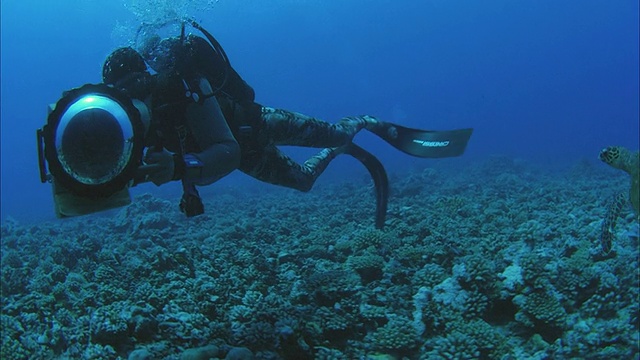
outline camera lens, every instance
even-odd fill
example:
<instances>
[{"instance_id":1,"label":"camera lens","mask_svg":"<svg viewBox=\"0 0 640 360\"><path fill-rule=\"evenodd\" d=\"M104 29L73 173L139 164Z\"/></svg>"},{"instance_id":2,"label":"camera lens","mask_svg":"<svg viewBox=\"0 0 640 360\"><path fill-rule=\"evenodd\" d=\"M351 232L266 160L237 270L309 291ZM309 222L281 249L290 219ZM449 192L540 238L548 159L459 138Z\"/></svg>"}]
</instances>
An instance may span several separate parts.
<instances>
[{"instance_id":1,"label":"camera lens","mask_svg":"<svg viewBox=\"0 0 640 360\"><path fill-rule=\"evenodd\" d=\"M120 175L129 162L132 155L133 143L133 128L129 117L120 103L109 97L100 95L89 94L72 103L61 117L56 133L56 145L57 157L64 172L80 183L90 185L105 184Z\"/></svg>"},{"instance_id":2,"label":"camera lens","mask_svg":"<svg viewBox=\"0 0 640 360\"><path fill-rule=\"evenodd\" d=\"M63 133L61 147L61 161L70 171L74 177L83 182L91 181L98 182L109 180L118 175L124 164L122 162L128 160L123 158L125 140L121 126L111 113L103 109L97 108L90 108L79 112L70 120Z\"/></svg>"}]
</instances>

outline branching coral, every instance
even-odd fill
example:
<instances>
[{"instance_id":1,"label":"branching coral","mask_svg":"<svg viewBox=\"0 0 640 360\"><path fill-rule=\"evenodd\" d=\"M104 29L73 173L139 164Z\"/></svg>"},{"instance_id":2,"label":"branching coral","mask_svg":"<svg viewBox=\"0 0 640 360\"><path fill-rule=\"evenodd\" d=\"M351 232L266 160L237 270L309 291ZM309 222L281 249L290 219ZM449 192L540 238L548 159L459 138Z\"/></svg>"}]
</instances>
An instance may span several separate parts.
<instances>
[{"instance_id":1,"label":"branching coral","mask_svg":"<svg viewBox=\"0 0 640 360\"><path fill-rule=\"evenodd\" d=\"M368 230L363 230L356 233L352 240L353 244L356 249L365 249L372 246L372 247L377 248L381 246L386 240L386 235L383 231L374 229Z\"/></svg>"},{"instance_id":2,"label":"branching coral","mask_svg":"<svg viewBox=\"0 0 640 360\"><path fill-rule=\"evenodd\" d=\"M348 266L356 271L360 276L362 280L365 284L375 280L381 279L383 275L384 260L381 256L370 254L366 255L358 256L353 256L349 257L347 262Z\"/></svg>"},{"instance_id":3,"label":"branching coral","mask_svg":"<svg viewBox=\"0 0 640 360\"><path fill-rule=\"evenodd\" d=\"M516 320L525 326L531 328L549 342L552 342L559 337L566 326L567 316L566 312L557 297L548 293L550 291L536 291L527 296L521 295L516 296L512 301L520 308L520 312L516 316Z\"/></svg>"}]
</instances>

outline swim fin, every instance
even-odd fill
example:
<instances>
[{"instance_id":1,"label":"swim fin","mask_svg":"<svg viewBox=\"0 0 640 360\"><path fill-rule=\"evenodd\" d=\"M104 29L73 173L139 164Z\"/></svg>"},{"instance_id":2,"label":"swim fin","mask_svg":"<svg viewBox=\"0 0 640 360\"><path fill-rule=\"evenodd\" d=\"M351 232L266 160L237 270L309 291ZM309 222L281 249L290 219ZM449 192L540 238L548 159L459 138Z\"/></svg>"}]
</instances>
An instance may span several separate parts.
<instances>
[{"instance_id":1,"label":"swim fin","mask_svg":"<svg viewBox=\"0 0 640 360\"><path fill-rule=\"evenodd\" d=\"M410 155L423 158L436 158L453 157L462 155L473 132L472 128L443 131L436 131L415 129L409 128L394 124L389 124L389 127L385 127L385 131L375 131L374 133L396 148Z\"/></svg>"},{"instance_id":2,"label":"swim fin","mask_svg":"<svg viewBox=\"0 0 640 360\"><path fill-rule=\"evenodd\" d=\"M387 207L389 192L389 186L387 174L381 162L373 155L357 145L351 143L345 147L344 153L351 155L362 163L367 169L373 178L375 187L377 204L376 211L375 225L377 229L383 229L386 218Z\"/></svg>"}]
</instances>

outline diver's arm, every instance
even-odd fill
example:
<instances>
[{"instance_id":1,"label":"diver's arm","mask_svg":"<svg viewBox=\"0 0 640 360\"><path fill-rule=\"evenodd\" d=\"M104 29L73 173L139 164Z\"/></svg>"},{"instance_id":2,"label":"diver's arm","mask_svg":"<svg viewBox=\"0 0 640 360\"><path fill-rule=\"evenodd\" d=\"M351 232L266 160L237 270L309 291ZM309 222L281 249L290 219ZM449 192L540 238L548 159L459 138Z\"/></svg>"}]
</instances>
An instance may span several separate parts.
<instances>
[{"instance_id":1,"label":"diver's arm","mask_svg":"<svg viewBox=\"0 0 640 360\"><path fill-rule=\"evenodd\" d=\"M240 162L240 147L231 132L215 97L210 97L201 103L193 103L188 105L186 114L187 124L192 134L202 151L198 153L188 153L183 156L184 163L177 162L175 178L179 178L197 185L208 185L218 180L237 168Z\"/></svg>"}]
</instances>

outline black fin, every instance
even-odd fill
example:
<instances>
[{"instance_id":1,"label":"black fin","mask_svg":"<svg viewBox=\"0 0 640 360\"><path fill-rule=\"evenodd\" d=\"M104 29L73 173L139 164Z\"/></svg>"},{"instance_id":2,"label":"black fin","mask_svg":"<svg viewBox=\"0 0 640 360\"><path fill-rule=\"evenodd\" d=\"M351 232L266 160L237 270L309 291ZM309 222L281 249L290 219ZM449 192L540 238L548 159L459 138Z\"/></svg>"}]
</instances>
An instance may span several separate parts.
<instances>
[{"instance_id":1,"label":"black fin","mask_svg":"<svg viewBox=\"0 0 640 360\"><path fill-rule=\"evenodd\" d=\"M373 155L357 145L352 143L346 147L344 153L351 155L362 163L367 169L373 178L375 187L377 203L375 225L377 229L383 229L386 218L386 214L389 192L389 186L387 174L381 162Z\"/></svg>"},{"instance_id":2,"label":"black fin","mask_svg":"<svg viewBox=\"0 0 640 360\"><path fill-rule=\"evenodd\" d=\"M461 129L445 131L437 131L414 129L401 126L394 124L389 124L397 130L395 131L387 127L384 133L378 132L374 132L380 137L396 148L410 155L423 158L436 158L453 157L462 155L465 150L473 129Z\"/></svg>"}]
</instances>

